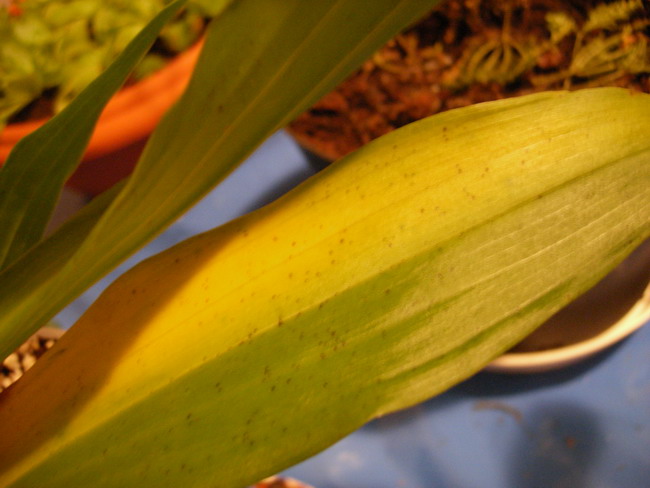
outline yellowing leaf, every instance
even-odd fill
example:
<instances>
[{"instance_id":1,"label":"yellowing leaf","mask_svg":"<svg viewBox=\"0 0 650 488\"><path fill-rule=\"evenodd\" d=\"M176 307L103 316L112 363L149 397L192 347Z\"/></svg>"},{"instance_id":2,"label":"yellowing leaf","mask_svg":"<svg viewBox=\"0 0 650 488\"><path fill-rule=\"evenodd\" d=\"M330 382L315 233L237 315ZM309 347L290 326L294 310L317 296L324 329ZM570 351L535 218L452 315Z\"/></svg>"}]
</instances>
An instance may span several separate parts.
<instances>
[{"instance_id":1,"label":"yellowing leaf","mask_svg":"<svg viewBox=\"0 0 650 488\"><path fill-rule=\"evenodd\" d=\"M317 452L374 417L415 404L467 377L518 341L559 308L588 288L650 235L650 97L614 88L570 93L548 93L473 106L437 115L384 136L316 176L266 208L185 242L137 266L118 281L0 403L0 485L13 487L244 486Z\"/></svg>"}]
</instances>

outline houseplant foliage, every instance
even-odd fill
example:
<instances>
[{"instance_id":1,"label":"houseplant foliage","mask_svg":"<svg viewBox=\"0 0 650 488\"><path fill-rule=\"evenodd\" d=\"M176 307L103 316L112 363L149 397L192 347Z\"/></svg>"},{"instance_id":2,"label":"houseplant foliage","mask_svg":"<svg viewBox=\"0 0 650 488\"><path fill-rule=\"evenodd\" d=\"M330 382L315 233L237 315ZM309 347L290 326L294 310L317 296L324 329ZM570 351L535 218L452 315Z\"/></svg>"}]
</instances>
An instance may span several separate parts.
<instances>
[{"instance_id":1,"label":"houseplant foliage","mask_svg":"<svg viewBox=\"0 0 650 488\"><path fill-rule=\"evenodd\" d=\"M243 486L309 456L374 417L414 404L469 376L606 273L648 235L650 97L610 88L581 92L544 94L452 111L395 132L345 159L267 208L185 242L135 268L114 284L75 326L17 384L0 397L0 486ZM45 241L25 230L42 226L58 190L38 206L29 190L35 181L48 190L74 166L99 110L96 99L114 91L180 2L172 4L139 35L115 64L52 122L19 147L0 175L2 227L13 230L3 237L5 269L0 276L0 339L6 354L73 297L167 225L219 181L259 143L325 93L384 41L433 5L424 1L303 1L241 0L224 3L210 28L203 54L186 95L161 124L129 181L92 202L83 213ZM39 163L54 134L64 130L72 134L60 159L45 176L23 169Z\"/></svg>"},{"instance_id":2,"label":"houseplant foliage","mask_svg":"<svg viewBox=\"0 0 650 488\"><path fill-rule=\"evenodd\" d=\"M135 3L120 1L67 0L55 2L38 0L20 1L9 0L4 7L0 7L0 74L0 129L11 118L43 117L59 111L110 64L132 39L165 4L164 0L148 0ZM136 80L161 67L165 62L163 54L172 56L185 50L197 40L202 30L204 12L195 2L190 9L175 17L158 35L159 50L147 54L131 76Z\"/></svg>"},{"instance_id":3,"label":"houseplant foliage","mask_svg":"<svg viewBox=\"0 0 650 488\"><path fill-rule=\"evenodd\" d=\"M21 1L8 0L0 4L0 164L4 163L16 143L57 113L109 64L134 36L168 0L147 0L135 3L121 0L97 1L93 0ZM212 12L209 4L200 0L193 0L175 15L157 35L149 51L132 70L125 85L104 109L84 154L83 161L67 182L68 187L95 197L131 172L148 137L162 116L181 94L191 74L200 46L199 39Z\"/></svg>"}]
</instances>

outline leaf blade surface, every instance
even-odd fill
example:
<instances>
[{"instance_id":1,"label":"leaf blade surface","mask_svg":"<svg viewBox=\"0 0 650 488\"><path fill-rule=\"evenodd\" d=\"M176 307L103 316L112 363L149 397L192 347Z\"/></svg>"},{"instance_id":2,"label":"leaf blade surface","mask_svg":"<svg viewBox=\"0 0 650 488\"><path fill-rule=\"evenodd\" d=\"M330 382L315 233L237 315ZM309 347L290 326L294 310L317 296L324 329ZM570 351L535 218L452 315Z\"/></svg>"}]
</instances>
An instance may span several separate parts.
<instances>
[{"instance_id":1,"label":"leaf blade surface","mask_svg":"<svg viewBox=\"0 0 650 488\"><path fill-rule=\"evenodd\" d=\"M55 419L50 436L43 438L38 423L18 435L27 445L21 474L13 486L32 486L47 481L56 487L93 477L96 486L123 486L139 482L159 486L198 485L243 486L317 452L370 419L417 403L468 377L594 283L650 235L650 149L648 141L650 96L632 96L623 90L605 89L572 94L552 93L482 105L432 118L378 140L260 211L183 244L144 263L122 278L61 341L59 348L15 394L0 406L0 418ZM28 405L35 392L50 388L51 405ZM13 433L0 438L0 459L10 460ZM77 388L73 397L53 393ZM135 307L128 297L134 292L139 298Z\"/></svg>"},{"instance_id":2,"label":"leaf blade surface","mask_svg":"<svg viewBox=\"0 0 650 488\"><path fill-rule=\"evenodd\" d=\"M228 4L212 23L198 68L186 94L162 122L152 137L132 177L83 240L76 241L77 250L48 279L39 281L17 270L0 278L0 308L5 312L0 319L0 343L5 356L68 303L172 222L228 174L262 141L325 93L407 23L415 19L435 4L435 0L353 0L325 0L314 3L292 0L281 2L240 0ZM50 251L37 251L43 256Z\"/></svg>"}]
</instances>

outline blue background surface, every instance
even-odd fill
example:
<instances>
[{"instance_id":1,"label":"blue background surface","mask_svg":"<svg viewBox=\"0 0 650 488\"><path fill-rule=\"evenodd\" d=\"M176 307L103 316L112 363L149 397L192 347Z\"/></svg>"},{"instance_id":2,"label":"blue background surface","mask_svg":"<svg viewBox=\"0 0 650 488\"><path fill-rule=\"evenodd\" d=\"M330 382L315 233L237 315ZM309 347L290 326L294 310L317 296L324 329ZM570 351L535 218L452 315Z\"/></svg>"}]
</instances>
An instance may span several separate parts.
<instances>
[{"instance_id":1,"label":"blue background surface","mask_svg":"<svg viewBox=\"0 0 650 488\"><path fill-rule=\"evenodd\" d=\"M374 421L320 454L285 472L319 488L556 488L650 488L650 327L644 327L625 341L588 362L553 373L519 376L481 373L441 395L415 407ZM57 320L68 327L111 280L138 261L198 232L214 227L269 202L315 172L315 166L285 133L279 132L272 137L221 185L167 231L61 313Z\"/></svg>"}]
</instances>

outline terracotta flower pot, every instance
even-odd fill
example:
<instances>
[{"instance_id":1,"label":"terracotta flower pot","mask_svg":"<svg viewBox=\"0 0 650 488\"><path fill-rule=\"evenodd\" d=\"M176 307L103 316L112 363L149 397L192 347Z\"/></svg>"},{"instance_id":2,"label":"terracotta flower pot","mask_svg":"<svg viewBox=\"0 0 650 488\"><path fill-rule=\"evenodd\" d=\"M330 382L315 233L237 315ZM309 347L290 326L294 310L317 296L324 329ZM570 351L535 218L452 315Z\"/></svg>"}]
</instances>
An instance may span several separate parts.
<instances>
[{"instance_id":1,"label":"terracotta flower pot","mask_svg":"<svg viewBox=\"0 0 650 488\"><path fill-rule=\"evenodd\" d=\"M163 115L181 95L189 80L201 47L200 43L170 61L166 67L137 83L120 90L107 105L99 120L81 164L68 181L68 186L90 195L101 193L126 176L131 172L150 134ZM11 124L0 133L0 164L4 163L14 145L23 137L42 125L47 119Z\"/></svg>"}]
</instances>

